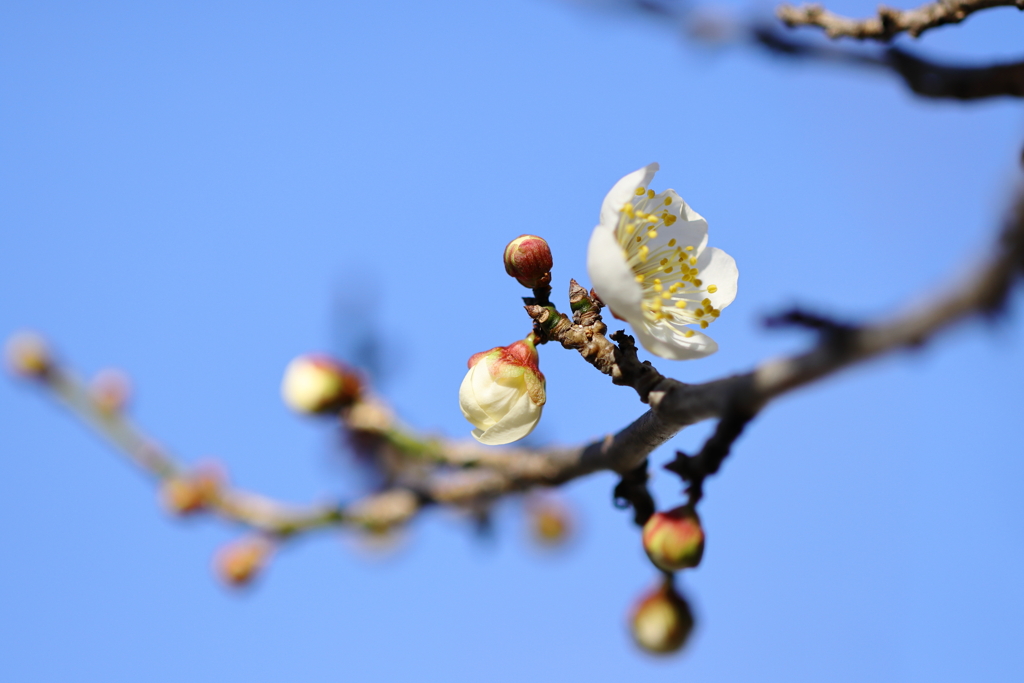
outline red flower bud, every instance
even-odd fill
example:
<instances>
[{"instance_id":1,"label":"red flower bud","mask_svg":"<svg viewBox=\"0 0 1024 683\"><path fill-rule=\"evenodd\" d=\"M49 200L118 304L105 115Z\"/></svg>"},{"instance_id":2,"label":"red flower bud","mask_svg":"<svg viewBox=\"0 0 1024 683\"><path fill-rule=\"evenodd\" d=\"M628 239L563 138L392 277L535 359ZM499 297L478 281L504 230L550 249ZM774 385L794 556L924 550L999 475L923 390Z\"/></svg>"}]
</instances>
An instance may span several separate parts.
<instances>
[{"instance_id":1,"label":"red flower bud","mask_svg":"<svg viewBox=\"0 0 1024 683\"><path fill-rule=\"evenodd\" d=\"M517 279L519 283L528 288L536 288L550 283L550 273L553 263L551 252L547 242L542 238L532 235L523 235L511 241L506 247L504 254L504 264L507 274Z\"/></svg>"},{"instance_id":2,"label":"red flower bud","mask_svg":"<svg viewBox=\"0 0 1024 683\"><path fill-rule=\"evenodd\" d=\"M694 567L700 563L704 551L705 537L697 513L687 506L680 506L668 512L654 514L643 527L642 537L644 548L652 562L662 570L672 572Z\"/></svg>"},{"instance_id":3,"label":"red flower bud","mask_svg":"<svg viewBox=\"0 0 1024 683\"><path fill-rule=\"evenodd\" d=\"M631 620L631 632L636 643L647 652L658 654L666 654L676 652L684 646L694 627L694 618L691 610L685 599L666 581L659 587L643 596L634 608Z\"/></svg>"}]
</instances>

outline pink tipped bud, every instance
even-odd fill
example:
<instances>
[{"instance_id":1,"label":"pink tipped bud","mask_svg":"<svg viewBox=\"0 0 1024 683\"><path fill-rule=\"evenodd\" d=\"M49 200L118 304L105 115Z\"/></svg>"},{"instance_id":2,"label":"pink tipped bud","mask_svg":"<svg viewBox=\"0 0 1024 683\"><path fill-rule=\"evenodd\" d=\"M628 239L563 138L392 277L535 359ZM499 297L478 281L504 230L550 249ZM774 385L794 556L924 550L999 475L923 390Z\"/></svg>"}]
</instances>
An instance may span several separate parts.
<instances>
[{"instance_id":1,"label":"pink tipped bud","mask_svg":"<svg viewBox=\"0 0 1024 683\"><path fill-rule=\"evenodd\" d=\"M53 368L53 360L49 348L44 338L35 333L23 331L15 333L8 339L5 349L7 363L12 372L18 375L29 378L42 378Z\"/></svg>"},{"instance_id":2,"label":"pink tipped bud","mask_svg":"<svg viewBox=\"0 0 1024 683\"><path fill-rule=\"evenodd\" d=\"M545 379L538 366L538 355L532 333L528 338L505 347L499 347L472 355L468 362L469 370L460 387L459 396L460 408L465 418L475 427L472 436L482 443L489 445L507 444L527 436L540 420L542 408L546 401Z\"/></svg>"},{"instance_id":3,"label":"pink tipped bud","mask_svg":"<svg viewBox=\"0 0 1024 683\"><path fill-rule=\"evenodd\" d=\"M669 654L680 650L685 644L694 627L694 618L691 610L685 599L667 581L664 584L643 596L634 608L631 620L631 632L636 643L647 652L658 654Z\"/></svg>"},{"instance_id":4,"label":"pink tipped bud","mask_svg":"<svg viewBox=\"0 0 1024 683\"><path fill-rule=\"evenodd\" d=\"M552 255L548 244L544 239L533 235L522 235L512 241L506 246L504 254L504 264L507 274L517 279L519 283L528 288L536 288L550 283L550 273L553 263Z\"/></svg>"},{"instance_id":5,"label":"pink tipped bud","mask_svg":"<svg viewBox=\"0 0 1024 683\"><path fill-rule=\"evenodd\" d=\"M309 414L320 414L335 413L342 409L351 405L358 397L362 388L360 379L354 370L325 355L309 354L294 359L286 368L281 390L284 401L293 411Z\"/></svg>"},{"instance_id":6,"label":"pink tipped bud","mask_svg":"<svg viewBox=\"0 0 1024 683\"><path fill-rule=\"evenodd\" d=\"M699 518L693 510L686 506L680 506L668 512L654 514L643 527L642 537L644 548L652 562L662 570L672 572L697 566L700 562L704 551L705 537Z\"/></svg>"},{"instance_id":7,"label":"pink tipped bud","mask_svg":"<svg viewBox=\"0 0 1024 683\"><path fill-rule=\"evenodd\" d=\"M268 562L273 549L272 544L267 539L260 537L250 537L232 543L223 547L216 555L214 567L219 578L231 587L243 587L253 580Z\"/></svg>"},{"instance_id":8,"label":"pink tipped bud","mask_svg":"<svg viewBox=\"0 0 1024 683\"><path fill-rule=\"evenodd\" d=\"M124 372L114 369L107 369L99 372L91 382L90 390L93 400L100 411L107 414L114 414L124 410L131 396L131 384L128 377Z\"/></svg>"},{"instance_id":9,"label":"pink tipped bud","mask_svg":"<svg viewBox=\"0 0 1024 683\"><path fill-rule=\"evenodd\" d=\"M191 473L167 480L160 492L162 501L169 512L176 515L185 516L204 510L216 501L225 482L226 476L221 468L214 464L206 464L198 467Z\"/></svg>"}]
</instances>

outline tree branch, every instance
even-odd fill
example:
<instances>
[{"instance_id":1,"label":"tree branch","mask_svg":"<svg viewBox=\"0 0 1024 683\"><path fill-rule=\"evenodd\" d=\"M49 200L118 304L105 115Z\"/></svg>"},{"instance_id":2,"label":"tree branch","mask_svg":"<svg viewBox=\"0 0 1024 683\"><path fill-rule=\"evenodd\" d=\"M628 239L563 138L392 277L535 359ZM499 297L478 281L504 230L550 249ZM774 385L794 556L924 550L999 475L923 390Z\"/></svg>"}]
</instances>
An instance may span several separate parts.
<instances>
[{"instance_id":1,"label":"tree branch","mask_svg":"<svg viewBox=\"0 0 1024 683\"><path fill-rule=\"evenodd\" d=\"M905 32L916 38L927 30L943 25L962 22L969 15L985 9L1004 6L1024 9L1024 0L941 0L910 10L900 10L883 5L879 6L877 17L860 20L848 18L832 13L819 4L808 4L798 7L787 4L779 5L775 14L790 27L805 25L822 27L830 38L849 37L860 40L871 39L888 43L895 35Z\"/></svg>"}]
</instances>

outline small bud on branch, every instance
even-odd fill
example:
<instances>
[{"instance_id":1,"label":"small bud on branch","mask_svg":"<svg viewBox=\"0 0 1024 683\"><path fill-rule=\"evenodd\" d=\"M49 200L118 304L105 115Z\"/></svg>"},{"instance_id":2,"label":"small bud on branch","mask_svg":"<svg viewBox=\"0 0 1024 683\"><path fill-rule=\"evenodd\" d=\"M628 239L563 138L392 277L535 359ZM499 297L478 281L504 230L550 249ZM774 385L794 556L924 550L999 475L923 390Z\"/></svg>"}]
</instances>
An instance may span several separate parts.
<instances>
[{"instance_id":1,"label":"small bud on branch","mask_svg":"<svg viewBox=\"0 0 1024 683\"><path fill-rule=\"evenodd\" d=\"M549 285L551 280L550 271L553 265L552 255L548 244L543 238L533 235L523 235L509 242L504 251L504 264L507 274L515 278L522 286L533 289Z\"/></svg>"}]
</instances>

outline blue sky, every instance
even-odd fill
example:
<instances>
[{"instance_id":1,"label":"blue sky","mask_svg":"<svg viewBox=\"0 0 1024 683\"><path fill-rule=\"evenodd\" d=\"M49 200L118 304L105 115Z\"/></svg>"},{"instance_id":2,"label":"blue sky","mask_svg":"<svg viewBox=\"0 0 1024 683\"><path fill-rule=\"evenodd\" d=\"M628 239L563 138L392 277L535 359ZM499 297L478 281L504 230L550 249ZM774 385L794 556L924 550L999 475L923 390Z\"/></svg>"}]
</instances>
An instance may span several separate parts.
<instances>
[{"instance_id":1,"label":"blue sky","mask_svg":"<svg viewBox=\"0 0 1024 683\"><path fill-rule=\"evenodd\" d=\"M120 366L135 379L137 421L187 461L219 457L239 484L296 502L356 495L362 482L335 452L329 428L290 415L277 397L281 371L291 356L318 348L349 354L371 330L384 349L379 389L418 429L469 435L455 398L469 354L523 337L530 327L498 259L507 240L527 231L547 237L554 251L556 295L572 276L586 282L585 247L604 193L622 174L659 160L658 188L673 187L710 222L711 242L737 258L740 295L714 327L721 352L703 361L657 363L662 371L689 382L718 377L807 344L802 333L765 331L760 317L796 303L852 318L887 314L941 285L985 251L1019 175L1023 120L1016 102L964 103L919 100L886 74L774 58L750 47L711 49L688 44L665 22L554 0L391 2L370 3L0 3L0 337L25 327L43 331L82 373ZM899 354L784 398L756 420L708 491L702 510L709 538L703 566L682 579L701 622L686 654L655 661L633 650L623 623L631 601L655 579L626 514L611 507L612 475L596 475L565 487L582 529L565 553L540 553L527 541L519 504L499 505L494 539L482 540L457 516L433 510L415 521L394 553L370 555L351 537L327 533L285 549L253 592L228 594L210 576L210 557L238 531L206 520L180 524L159 510L152 487L99 441L22 384L0 380L0 680L101 680L502 681L540 680L893 681L1019 680L1024 672L1022 447L1018 421L1024 396L1024 335L1018 298L1007 321L966 325L917 354ZM630 390L613 386L572 353L545 346L540 353L550 395L537 440L574 444L619 428L643 411ZM1021 15L1001 8L927 35L914 45L925 53L977 60L1018 56ZM699 424L656 453L656 463L699 444L711 426ZM677 482L658 470L654 488L662 507L679 500ZM874 5L846 1L834 9L866 15Z\"/></svg>"}]
</instances>

